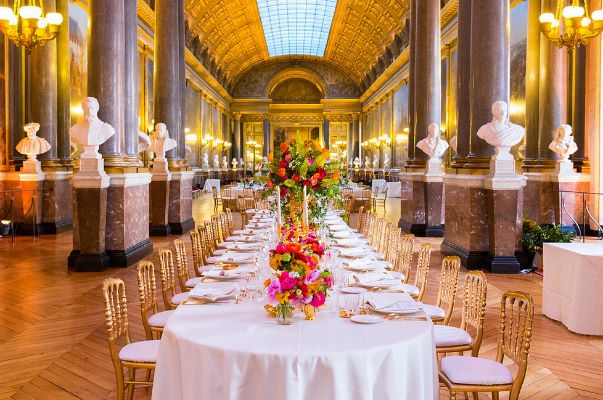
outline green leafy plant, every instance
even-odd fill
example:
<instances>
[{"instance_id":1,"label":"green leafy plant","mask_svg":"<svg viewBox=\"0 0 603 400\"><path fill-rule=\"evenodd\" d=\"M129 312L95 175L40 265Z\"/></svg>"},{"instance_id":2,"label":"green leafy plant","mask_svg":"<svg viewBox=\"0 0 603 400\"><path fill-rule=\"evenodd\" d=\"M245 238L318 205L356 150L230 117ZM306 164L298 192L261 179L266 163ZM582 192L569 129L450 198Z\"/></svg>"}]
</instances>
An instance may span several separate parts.
<instances>
[{"instance_id":1,"label":"green leafy plant","mask_svg":"<svg viewBox=\"0 0 603 400\"><path fill-rule=\"evenodd\" d=\"M521 241L523 249L528 252L542 254L543 247L543 243L569 243L574 239L575 235L573 232L563 232L560 225L540 225L535 221L530 219L524 218L523 223L523 235Z\"/></svg>"}]
</instances>

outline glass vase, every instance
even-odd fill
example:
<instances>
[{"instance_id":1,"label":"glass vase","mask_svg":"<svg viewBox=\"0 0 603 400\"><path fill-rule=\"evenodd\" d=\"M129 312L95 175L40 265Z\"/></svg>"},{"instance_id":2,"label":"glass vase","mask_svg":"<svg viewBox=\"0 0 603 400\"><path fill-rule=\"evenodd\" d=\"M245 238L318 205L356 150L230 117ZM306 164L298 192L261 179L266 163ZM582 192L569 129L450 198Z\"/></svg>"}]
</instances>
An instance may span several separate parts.
<instances>
[{"instance_id":1,"label":"glass vase","mask_svg":"<svg viewBox=\"0 0 603 400\"><path fill-rule=\"evenodd\" d=\"M276 307L276 320L277 324L282 325L289 325L293 324L294 320L293 315L294 317L294 308L291 304L285 303L287 304L278 304Z\"/></svg>"}]
</instances>

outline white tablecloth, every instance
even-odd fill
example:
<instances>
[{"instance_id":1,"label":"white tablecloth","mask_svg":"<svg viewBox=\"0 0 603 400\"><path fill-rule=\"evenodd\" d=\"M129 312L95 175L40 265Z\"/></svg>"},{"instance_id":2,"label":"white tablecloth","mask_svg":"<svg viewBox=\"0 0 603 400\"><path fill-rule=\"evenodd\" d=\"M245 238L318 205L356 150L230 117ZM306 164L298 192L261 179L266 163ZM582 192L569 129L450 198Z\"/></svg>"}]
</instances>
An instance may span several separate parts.
<instances>
[{"instance_id":1,"label":"white tablecloth","mask_svg":"<svg viewBox=\"0 0 603 400\"><path fill-rule=\"evenodd\" d=\"M401 182L388 182L384 179L373 179L372 182L372 191L374 192L376 187L378 187L380 192L387 190L387 198L397 198L401 197Z\"/></svg>"},{"instance_id":2,"label":"white tablecloth","mask_svg":"<svg viewBox=\"0 0 603 400\"><path fill-rule=\"evenodd\" d=\"M434 351L432 322L394 320L372 325L357 324L326 311L319 312L315 321L305 321L302 314L297 312L295 324L288 326L280 326L267 316L260 303L189 305L179 306L168 322L161 341L153 391L153 399L234 399L257 400L274 399L385 400L390 399L405 400L438 399L437 368Z\"/></svg>"},{"instance_id":3,"label":"white tablecloth","mask_svg":"<svg viewBox=\"0 0 603 400\"><path fill-rule=\"evenodd\" d=\"M583 334L596 335L603 335L603 244L597 243L545 243L544 248L544 263L543 304L542 309L544 314L552 319L560 321L571 331Z\"/></svg>"},{"instance_id":4,"label":"white tablecloth","mask_svg":"<svg viewBox=\"0 0 603 400\"><path fill-rule=\"evenodd\" d=\"M212 191L212 187L216 187L219 194L220 190L220 180L218 179L207 179L205 182L203 189L203 191L209 193Z\"/></svg>"}]
</instances>

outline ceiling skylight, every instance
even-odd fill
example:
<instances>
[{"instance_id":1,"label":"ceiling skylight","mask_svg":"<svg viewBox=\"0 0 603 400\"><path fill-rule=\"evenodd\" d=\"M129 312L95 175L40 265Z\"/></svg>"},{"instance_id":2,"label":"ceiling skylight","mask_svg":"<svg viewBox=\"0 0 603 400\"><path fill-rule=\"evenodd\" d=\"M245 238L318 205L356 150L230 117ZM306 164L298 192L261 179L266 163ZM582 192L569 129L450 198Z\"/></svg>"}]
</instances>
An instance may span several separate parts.
<instances>
[{"instance_id":1,"label":"ceiling skylight","mask_svg":"<svg viewBox=\"0 0 603 400\"><path fill-rule=\"evenodd\" d=\"M302 55L324 56L337 0L257 0L259 11L270 57L289 54Z\"/></svg>"}]
</instances>

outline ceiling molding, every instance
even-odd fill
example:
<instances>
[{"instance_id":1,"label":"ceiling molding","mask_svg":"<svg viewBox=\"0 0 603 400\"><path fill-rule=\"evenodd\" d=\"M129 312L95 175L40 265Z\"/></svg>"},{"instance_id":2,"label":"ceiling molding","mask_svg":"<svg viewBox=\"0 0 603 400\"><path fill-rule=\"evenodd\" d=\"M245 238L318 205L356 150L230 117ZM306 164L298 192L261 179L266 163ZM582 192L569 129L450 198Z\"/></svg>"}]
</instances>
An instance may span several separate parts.
<instances>
[{"instance_id":1,"label":"ceiling molding","mask_svg":"<svg viewBox=\"0 0 603 400\"><path fill-rule=\"evenodd\" d=\"M328 86L322 77L310 70L305 68L288 68L280 72L267 83L266 88L266 97L271 97L274 89L280 84L287 80L296 78L308 81L317 87L320 91L323 97L325 97L328 91Z\"/></svg>"}]
</instances>

